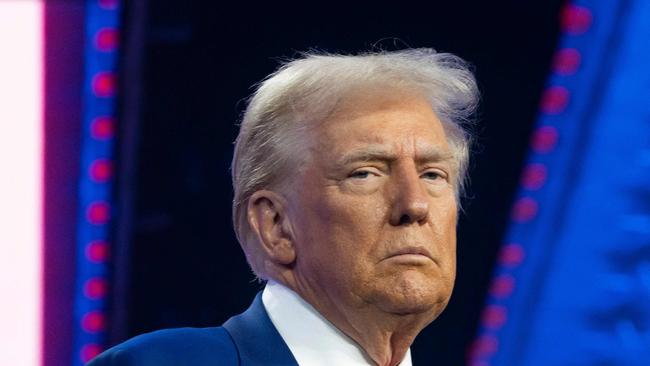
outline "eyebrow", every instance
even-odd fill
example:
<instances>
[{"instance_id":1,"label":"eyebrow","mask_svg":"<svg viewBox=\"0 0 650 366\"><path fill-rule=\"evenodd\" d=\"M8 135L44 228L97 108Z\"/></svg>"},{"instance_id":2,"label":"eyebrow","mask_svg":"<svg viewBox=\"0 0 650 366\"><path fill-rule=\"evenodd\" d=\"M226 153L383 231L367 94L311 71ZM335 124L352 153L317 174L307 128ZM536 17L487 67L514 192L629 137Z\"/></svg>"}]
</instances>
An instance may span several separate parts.
<instances>
[{"instance_id":1,"label":"eyebrow","mask_svg":"<svg viewBox=\"0 0 650 366\"><path fill-rule=\"evenodd\" d=\"M398 159L398 155L381 145L370 145L365 147L353 150L347 153L337 160L338 165L342 166L357 162L378 161L394 161ZM434 147L427 147L429 148L419 149L416 158L416 163L437 162L445 161L453 162L454 158L453 154L449 151Z\"/></svg>"}]
</instances>

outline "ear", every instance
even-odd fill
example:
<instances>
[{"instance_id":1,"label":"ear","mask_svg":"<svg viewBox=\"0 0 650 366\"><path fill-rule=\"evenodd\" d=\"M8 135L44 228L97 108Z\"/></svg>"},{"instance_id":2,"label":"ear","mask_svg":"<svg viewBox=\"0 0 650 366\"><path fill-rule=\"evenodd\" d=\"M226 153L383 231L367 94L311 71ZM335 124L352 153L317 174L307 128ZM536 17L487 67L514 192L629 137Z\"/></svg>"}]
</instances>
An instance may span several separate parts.
<instances>
[{"instance_id":1,"label":"ear","mask_svg":"<svg viewBox=\"0 0 650 366\"><path fill-rule=\"evenodd\" d=\"M289 265L295 261L296 254L286 209L286 200L278 194L272 191L265 190L261 190L256 192L249 198L247 208L247 215L249 224L267 258L278 264L285 265Z\"/></svg>"}]
</instances>

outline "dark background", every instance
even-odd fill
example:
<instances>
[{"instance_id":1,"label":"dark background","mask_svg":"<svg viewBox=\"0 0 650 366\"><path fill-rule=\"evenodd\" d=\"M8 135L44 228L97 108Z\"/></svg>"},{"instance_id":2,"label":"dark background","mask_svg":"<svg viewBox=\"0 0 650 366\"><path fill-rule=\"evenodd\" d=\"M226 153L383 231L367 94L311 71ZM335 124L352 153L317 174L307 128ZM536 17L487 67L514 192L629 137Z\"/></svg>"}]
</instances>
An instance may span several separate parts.
<instances>
[{"instance_id":1,"label":"dark background","mask_svg":"<svg viewBox=\"0 0 650 366\"><path fill-rule=\"evenodd\" d=\"M248 4L224 6L214 2L159 0L125 2L122 71L122 121L135 121L121 130L118 175L129 177L116 186L123 218L116 226L115 279L112 332L113 343L155 329L183 326L214 326L245 309L262 286L255 282L232 232L230 215L232 192L229 169L236 126L252 86L274 70L282 59L295 56L297 52L311 49L347 53L370 50L427 47L459 55L474 65L483 99L475 129L477 140L470 171L471 183L459 225L458 272L455 291L447 310L418 337L413 347L414 365L461 365L476 329L495 257L507 222L509 209L537 111L537 106L559 33L558 18L563 0L428 2L426 6L409 6L403 3L382 4L313 4L308 8Z\"/></svg>"}]
</instances>

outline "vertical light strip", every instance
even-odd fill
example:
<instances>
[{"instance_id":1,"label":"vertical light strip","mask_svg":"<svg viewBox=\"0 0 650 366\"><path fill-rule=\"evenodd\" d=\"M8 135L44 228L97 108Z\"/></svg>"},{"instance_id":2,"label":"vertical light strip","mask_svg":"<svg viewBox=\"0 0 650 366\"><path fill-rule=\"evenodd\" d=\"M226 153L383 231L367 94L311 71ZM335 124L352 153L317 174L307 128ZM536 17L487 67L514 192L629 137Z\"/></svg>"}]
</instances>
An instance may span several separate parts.
<instances>
[{"instance_id":1,"label":"vertical light strip","mask_svg":"<svg viewBox=\"0 0 650 366\"><path fill-rule=\"evenodd\" d=\"M41 364L42 284L42 208L43 94L43 2L36 0L0 0L0 98L0 297L0 365L15 365L36 366Z\"/></svg>"},{"instance_id":2,"label":"vertical light strip","mask_svg":"<svg viewBox=\"0 0 650 366\"><path fill-rule=\"evenodd\" d=\"M116 107L118 87L118 59L120 15L120 0L94 0L86 2L85 13L84 71L85 75L83 99L83 110L79 186L79 204L77 228L77 252L76 285L74 301L74 317L75 321L72 365L83 366L107 347L109 281L110 277L111 220L115 212L112 193L116 122Z\"/></svg>"}]
</instances>

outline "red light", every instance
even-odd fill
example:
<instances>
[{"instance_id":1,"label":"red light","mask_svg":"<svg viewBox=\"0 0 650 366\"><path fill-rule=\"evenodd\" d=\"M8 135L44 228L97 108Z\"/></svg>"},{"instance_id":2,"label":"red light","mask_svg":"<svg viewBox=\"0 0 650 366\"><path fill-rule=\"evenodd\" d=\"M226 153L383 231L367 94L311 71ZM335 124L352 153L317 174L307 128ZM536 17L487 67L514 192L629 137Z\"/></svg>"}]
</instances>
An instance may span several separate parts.
<instances>
[{"instance_id":1,"label":"red light","mask_svg":"<svg viewBox=\"0 0 650 366\"><path fill-rule=\"evenodd\" d=\"M110 117L103 116L94 119L91 124L91 136L96 139L99 139L103 140L112 138L114 135L114 119Z\"/></svg>"},{"instance_id":2,"label":"red light","mask_svg":"<svg viewBox=\"0 0 650 366\"><path fill-rule=\"evenodd\" d=\"M581 34L587 31L590 27L592 23L592 14L590 10L584 7L569 4L562 10L560 23L563 30L568 33L575 35Z\"/></svg>"},{"instance_id":3,"label":"red light","mask_svg":"<svg viewBox=\"0 0 650 366\"><path fill-rule=\"evenodd\" d=\"M82 319L81 324L82 322L82 327L86 332L93 333L99 332L105 330L105 317L103 313L99 311L92 311L85 314Z\"/></svg>"},{"instance_id":4,"label":"red light","mask_svg":"<svg viewBox=\"0 0 650 366\"><path fill-rule=\"evenodd\" d=\"M109 256L109 246L107 242L100 240L90 242L86 248L86 256L88 260L92 262L99 263L103 262L107 260Z\"/></svg>"},{"instance_id":5,"label":"red light","mask_svg":"<svg viewBox=\"0 0 650 366\"><path fill-rule=\"evenodd\" d=\"M580 65L581 61L581 54L575 49L571 48L567 48L558 51L554 57L553 64L553 68L556 73L563 75L570 75L576 72Z\"/></svg>"},{"instance_id":6,"label":"red light","mask_svg":"<svg viewBox=\"0 0 650 366\"><path fill-rule=\"evenodd\" d=\"M524 250L522 246L518 244L506 244L501 250L499 256L499 263L504 266L509 267L515 267L519 265L523 262L524 256Z\"/></svg>"},{"instance_id":7,"label":"red light","mask_svg":"<svg viewBox=\"0 0 650 366\"><path fill-rule=\"evenodd\" d=\"M482 335L474 341L471 347L470 353L472 358L485 357L489 356L495 353L498 349L498 340L494 336L490 335ZM471 364L472 366L480 364L481 361L478 361L479 363L475 362Z\"/></svg>"},{"instance_id":8,"label":"red light","mask_svg":"<svg viewBox=\"0 0 650 366\"><path fill-rule=\"evenodd\" d=\"M98 159L93 162L90 167L89 172L90 177L94 182L102 183L106 182L112 178L113 174L113 162L109 160L103 159Z\"/></svg>"},{"instance_id":9,"label":"red light","mask_svg":"<svg viewBox=\"0 0 650 366\"><path fill-rule=\"evenodd\" d=\"M103 351L102 347L96 344L87 344L82 347L80 354L80 357L83 364L87 363L97 356Z\"/></svg>"},{"instance_id":10,"label":"red light","mask_svg":"<svg viewBox=\"0 0 650 366\"><path fill-rule=\"evenodd\" d=\"M557 130L553 127L549 126L544 126L539 128L534 132L533 137L531 142L532 148L535 152L542 153L546 153L552 151L555 147L557 143L558 139L558 134Z\"/></svg>"},{"instance_id":11,"label":"red light","mask_svg":"<svg viewBox=\"0 0 650 366\"><path fill-rule=\"evenodd\" d=\"M115 75L109 72L100 72L94 76L92 84L94 94L99 97L111 97L115 95L116 87L116 79Z\"/></svg>"},{"instance_id":12,"label":"red light","mask_svg":"<svg viewBox=\"0 0 650 366\"><path fill-rule=\"evenodd\" d=\"M87 214L87 218L90 223L96 225L105 224L109 221L110 217L110 206L105 202L94 202L88 207Z\"/></svg>"},{"instance_id":13,"label":"red light","mask_svg":"<svg viewBox=\"0 0 650 366\"><path fill-rule=\"evenodd\" d=\"M541 188L544 184L546 180L547 176L547 170L545 166L541 164L529 164L525 169L523 174L522 181L522 185L527 189L531 190L535 190Z\"/></svg>"},{"instance_id":14,"label":"red light","mask_svg":"<svg viewBox=\"0 0 650 366\"><path fill-rule=\"evenodd\" d=\"M507 313L506 309L502 306L494 305L489 305L484 311L482 317L482 323L485 327L493 329L497 329L502 327L505 323L507 318Z\"/></svg>"},{"instance_id":15,"label":"red light","mask_svg":"<svg viewBox=\"0 0 650 366\"><path fill-rule=\"evenodd\" d=\"M107 10L111 10L116 9L118 4L118 0L98 0L98 5L102 8Z\"/></svg>"},{"instance_id":16,"label":"red light","mask_svg":"<svg viewBox=\"0 0 650 366\"><path fill-rule=\"evenodd\" d=\"M113 28L105 28L100 30L96 33L95 40L95 45L100 51L107 52L115 50L117 47L119 39L119 34L117 30Z\"/></svg>"},{"instance_id":17,"label":"red light","mask_svg":"<svg viewBox=\"0 0 650 366\"><path fill-rule=\"evenodd\" d=\"M490 289L490 293L493 297L502 299L507 297L511 295L514 289L515 281L513 277L509 275L501 275L493 280Z\"/></svg>"},{"instance_id":18,"label":"red light","mask_svg":"<svg viewBox=\"0 0 650 366\"><path fill-rule=\"evenodd\" d=\"M558 114L564 111L568 104L569 100L569 93L567 89L563 87L555 86L549 88L544 91L541 101L540 108L543 113L550 114Z\"/></svg>"},{"instance_id":19,"label":"red light","mask_svg":"<svg viewBox=\"0 0 650 366\"><path fill-rule=\"evenodd\" d=\"M84 292L85 296L91 299L99 299L105 297L107 290L107 282L102 278L92 278L85 282L84 288Z\"/></svg>"},{"instance_id":20,"label":"red light","mask_svg":"<svg viewBox=\"0 0 650 366\"><path fill-rule=\"evenodd\" d=\"M525 197L518 200L515 204L513 210L512 218L517 222L523 223L529 221L535 217L537 213L538 209L538 205L536 201L530 198Z\"/></svg>"}]
</instances>

